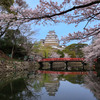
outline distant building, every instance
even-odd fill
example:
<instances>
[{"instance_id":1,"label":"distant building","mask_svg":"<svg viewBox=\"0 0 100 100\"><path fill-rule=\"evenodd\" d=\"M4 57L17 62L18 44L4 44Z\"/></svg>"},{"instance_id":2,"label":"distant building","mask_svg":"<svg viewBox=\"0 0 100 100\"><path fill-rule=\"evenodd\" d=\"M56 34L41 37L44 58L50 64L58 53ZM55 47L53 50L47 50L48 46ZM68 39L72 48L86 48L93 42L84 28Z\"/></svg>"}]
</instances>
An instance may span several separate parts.
<instances>
[{"instance_id":1,"label":"distant building","mask_svg":"<svg viewBox=\"0 0 100 100\"><path fill-rule=\"evenodd\" d=\"M45 41L46 40L42 39L40 40L40 41L43 46Z\"/></svg>"},{"instance_id":2,"label":"distant building","mask_svg":"<svg viewBox=\"0 0 100 100\"><path fill-rule=\"evenodd\" d=\"M47 32L49 33L46 37L44 42L44 46L59 46L59 41L58 37L55 33L55 31L51 31Z\"/></svg>"}]
</instances>

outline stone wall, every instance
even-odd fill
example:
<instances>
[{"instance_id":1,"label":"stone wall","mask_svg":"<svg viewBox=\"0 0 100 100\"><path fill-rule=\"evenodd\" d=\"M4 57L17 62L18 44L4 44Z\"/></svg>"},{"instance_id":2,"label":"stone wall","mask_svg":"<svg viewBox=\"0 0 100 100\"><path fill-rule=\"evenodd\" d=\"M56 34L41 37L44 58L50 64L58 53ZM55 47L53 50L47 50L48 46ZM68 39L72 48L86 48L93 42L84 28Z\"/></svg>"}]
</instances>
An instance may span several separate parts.
<instances>
[{"instance_id":1,"label":"stone wall","mask_svg":"<svg viewBox=\"0 0 100 100\"><path fill-rule=\"evenodd\" d=\"M31 70L32 71L33 70L37 70L35 69L39 66L38 65L33 63L34 62L28 61L30 62L26 61L21 62L17 61L12 61L4 60L6 61L0 60L0 72L5 72L14 71L18 71Z\"/></svg>"},{"instance_id":2,"label":"stone wall","mask_svg":"<svg viewBox=\"0 0 100 100\"><path fill-rule=\"evenodd\" d=\"M57 43L44 43L44 46L59 46L59 44Z\"/></svg>"}]
</instances>

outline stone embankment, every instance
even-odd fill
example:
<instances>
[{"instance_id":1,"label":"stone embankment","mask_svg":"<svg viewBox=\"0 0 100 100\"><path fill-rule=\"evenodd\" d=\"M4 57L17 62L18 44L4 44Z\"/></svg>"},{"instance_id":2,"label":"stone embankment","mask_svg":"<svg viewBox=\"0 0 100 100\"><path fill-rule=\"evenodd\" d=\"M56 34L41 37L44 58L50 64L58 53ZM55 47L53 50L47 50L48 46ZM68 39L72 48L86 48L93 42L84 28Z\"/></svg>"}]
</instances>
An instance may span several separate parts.
<instances>
[{"instance_id":1,"label":"stone embankment","mask_svg":"<svg viewBox=\"0 0 100 100\"><path fill-rule=\"evenodd\" d=\"M23 62L19 61L15 61L9 57L2 51L0 49L0 72L7 72L11 71L9 72L14 71L21 71L28 70L26 71L30 70L28 71L36 70L38 66L38 64L33 62L34 61L21 61Z\"/></svg>"},{"instance_id":2,"label":"stone embankment","mask_svg":"<svg viewBox=\"0 0 100 100\"><path fill-rule=\"evenodd\" d=\"M28 70L26 71L31 70L36 70L38 65L33 63L34 62L29 61L31 62L25 61L21 62L17 61L13 61L5 60L6 61L0 60L0 72L4 72L15 71L21 71Z\"/></svg>"}]
</instances>

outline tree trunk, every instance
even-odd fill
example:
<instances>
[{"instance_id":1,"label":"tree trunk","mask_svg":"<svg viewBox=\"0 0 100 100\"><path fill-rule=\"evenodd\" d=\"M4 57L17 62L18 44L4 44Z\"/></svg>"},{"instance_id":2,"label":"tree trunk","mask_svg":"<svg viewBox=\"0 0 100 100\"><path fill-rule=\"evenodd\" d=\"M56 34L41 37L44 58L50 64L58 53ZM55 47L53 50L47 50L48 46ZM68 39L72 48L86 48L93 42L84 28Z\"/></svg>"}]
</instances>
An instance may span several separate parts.
<instances>
[{"instance_id":1,"label":"tree trunk","mask_svg":"<svg viewBox=\"0 0 100 100\"><path fill-rule=\"evenodd\" d=\"M95 63L95 68L97 72L97 76L100 77L100 58L98 58L97 61L96 65Z\"/></svg>"},{"instance_id":2,"label":"tree trunk","mask_svg":"<svg viewBox=\"0 0 100 100\"><path fill-rule=\"evenodd\" d=\"M13 58L14 52L14 45L13 45L11 54L11 58Z\"/></svg>"}]
</instances>

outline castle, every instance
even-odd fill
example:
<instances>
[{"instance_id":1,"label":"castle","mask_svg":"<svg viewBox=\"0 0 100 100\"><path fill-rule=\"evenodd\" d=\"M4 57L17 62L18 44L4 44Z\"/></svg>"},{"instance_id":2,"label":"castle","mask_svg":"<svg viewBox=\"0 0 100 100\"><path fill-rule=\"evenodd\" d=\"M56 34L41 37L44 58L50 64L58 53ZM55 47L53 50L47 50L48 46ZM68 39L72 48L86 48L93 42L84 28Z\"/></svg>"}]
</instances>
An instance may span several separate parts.
<instances>
[{"instance_id":1,"label":"castle","mask_svg":"<svg viewBox=\"0 0 100 100\"><path fill-rule=\"evenodd\" d=\"M59 41L58 37L55 33L55 31L49 31L47 36L46 37L44 41L43 39L41 40L44 46L59 46Z\"/></svg>"}]
</instances>

